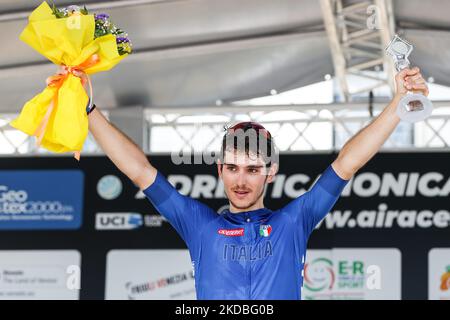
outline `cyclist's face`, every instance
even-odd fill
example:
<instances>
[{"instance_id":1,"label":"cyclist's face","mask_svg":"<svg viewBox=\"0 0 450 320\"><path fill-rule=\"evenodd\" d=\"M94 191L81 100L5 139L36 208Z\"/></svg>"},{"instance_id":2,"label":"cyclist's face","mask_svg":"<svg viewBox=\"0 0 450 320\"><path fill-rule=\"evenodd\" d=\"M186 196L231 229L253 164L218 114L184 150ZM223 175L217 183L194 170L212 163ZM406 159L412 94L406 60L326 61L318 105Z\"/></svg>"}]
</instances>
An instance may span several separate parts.
<instances>
[{"instance_id":1,"label":"cyclist's face","mask_svg":"<svg viewBox=\"0 0 450 320\"><path fill-rule=\"evenodd\" d=\"M272 172L266 166L262 158L253 154L248 155L243 152L238 152L226 151L224 155L224 162L219 164L219 176L222 178L226 194L231 204L237 209L243 211L257 209L263 206L263 196L265 184L271 182L273 178Z\"/></svg>"}]
</instances>

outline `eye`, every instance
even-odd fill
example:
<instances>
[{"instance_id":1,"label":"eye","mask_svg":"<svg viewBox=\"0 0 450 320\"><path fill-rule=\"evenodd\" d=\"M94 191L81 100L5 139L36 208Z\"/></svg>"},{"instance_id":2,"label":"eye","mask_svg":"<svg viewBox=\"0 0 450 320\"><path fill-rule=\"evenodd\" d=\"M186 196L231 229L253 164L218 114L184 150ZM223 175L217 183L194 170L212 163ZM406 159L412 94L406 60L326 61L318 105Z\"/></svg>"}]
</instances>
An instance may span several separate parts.
<instances>
[{"instance_id":1,"label":"eye","mask_svg":"<svg viewBox=\"0 0 450 320\"><path fill-rule=\"evenodd\" d=\"M232 172L236 171L236 167L234 166L227 166L227 170Z\"/></svg>"},{"instance_id":2,"label":"eye","mask_svg":"<svg viewBox=\"0 0 450 320\"><path fill-rule=\"evenodd\" d=\"M259 169L257 168L251 168L248 170L249 172L254 174L259 172Z\"/></svg>"}]
</instances>

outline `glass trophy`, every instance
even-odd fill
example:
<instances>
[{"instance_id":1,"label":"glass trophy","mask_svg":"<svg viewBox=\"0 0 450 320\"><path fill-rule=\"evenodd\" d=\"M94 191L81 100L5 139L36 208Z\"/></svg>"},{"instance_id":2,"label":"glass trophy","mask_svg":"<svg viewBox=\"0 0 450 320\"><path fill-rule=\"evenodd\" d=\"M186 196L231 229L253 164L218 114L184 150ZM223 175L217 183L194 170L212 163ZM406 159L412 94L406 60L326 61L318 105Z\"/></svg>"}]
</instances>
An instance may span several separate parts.
<instances>
[{"instance_id":1,"label":"glass trophy","mask_svg":"<svg viewBox=\"0 0 450 320\"><path fill-rule=\"evenodd\" d=\"M422 94L408 92L400 101L397 107L397 115L404 121L412 123L424 120L431 115L433 108L431 101L427 97ZM386 49L387 54L391 55L394 61L395 67L398 72L410 66L408 58L414 48L410 43L402 39L396 34Z\"/></svg>"}]
</instances>

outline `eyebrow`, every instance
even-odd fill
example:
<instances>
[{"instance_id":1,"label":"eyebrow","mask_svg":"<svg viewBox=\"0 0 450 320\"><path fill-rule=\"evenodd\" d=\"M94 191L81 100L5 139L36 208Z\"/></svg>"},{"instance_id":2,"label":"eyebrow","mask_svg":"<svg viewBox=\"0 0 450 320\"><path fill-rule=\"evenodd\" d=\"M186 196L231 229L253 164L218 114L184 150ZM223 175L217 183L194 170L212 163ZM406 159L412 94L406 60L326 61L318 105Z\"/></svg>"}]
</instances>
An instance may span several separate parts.
<instances>
[{"instance_id":1,"label":"eyebrow","mask_svg":"<svg viewBox=\"0 0 450 320\"><path fill-rule=\"evenodd\" d=\"M246 166L246 168L262 168L265 166L261 165L250 165ZM231 166L238 166L240 165L229 163L224 163L224 165Z\"/></svg>"}]
</instances>

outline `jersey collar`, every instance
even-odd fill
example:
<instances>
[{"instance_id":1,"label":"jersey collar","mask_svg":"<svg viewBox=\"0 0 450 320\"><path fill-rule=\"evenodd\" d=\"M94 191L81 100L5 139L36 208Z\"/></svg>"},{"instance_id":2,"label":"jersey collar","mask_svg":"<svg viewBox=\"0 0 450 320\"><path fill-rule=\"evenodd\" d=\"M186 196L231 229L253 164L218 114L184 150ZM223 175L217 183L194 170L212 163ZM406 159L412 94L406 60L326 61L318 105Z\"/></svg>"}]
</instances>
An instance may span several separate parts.
<instances>
[{"instance_id":1,"label":"jersey collar","mask_svg":"<svg viewBox=\"0 0 450 320\"><path fill-rule=\"evenodd\" d=\"M231 213L227 208L224 213L224 214L228 219L238 223L247 223L262 222L268 218L268 217L272 212L270 209L266 208L261 208L259 209L237 213Z\"/></svg>"}]
</instances>

